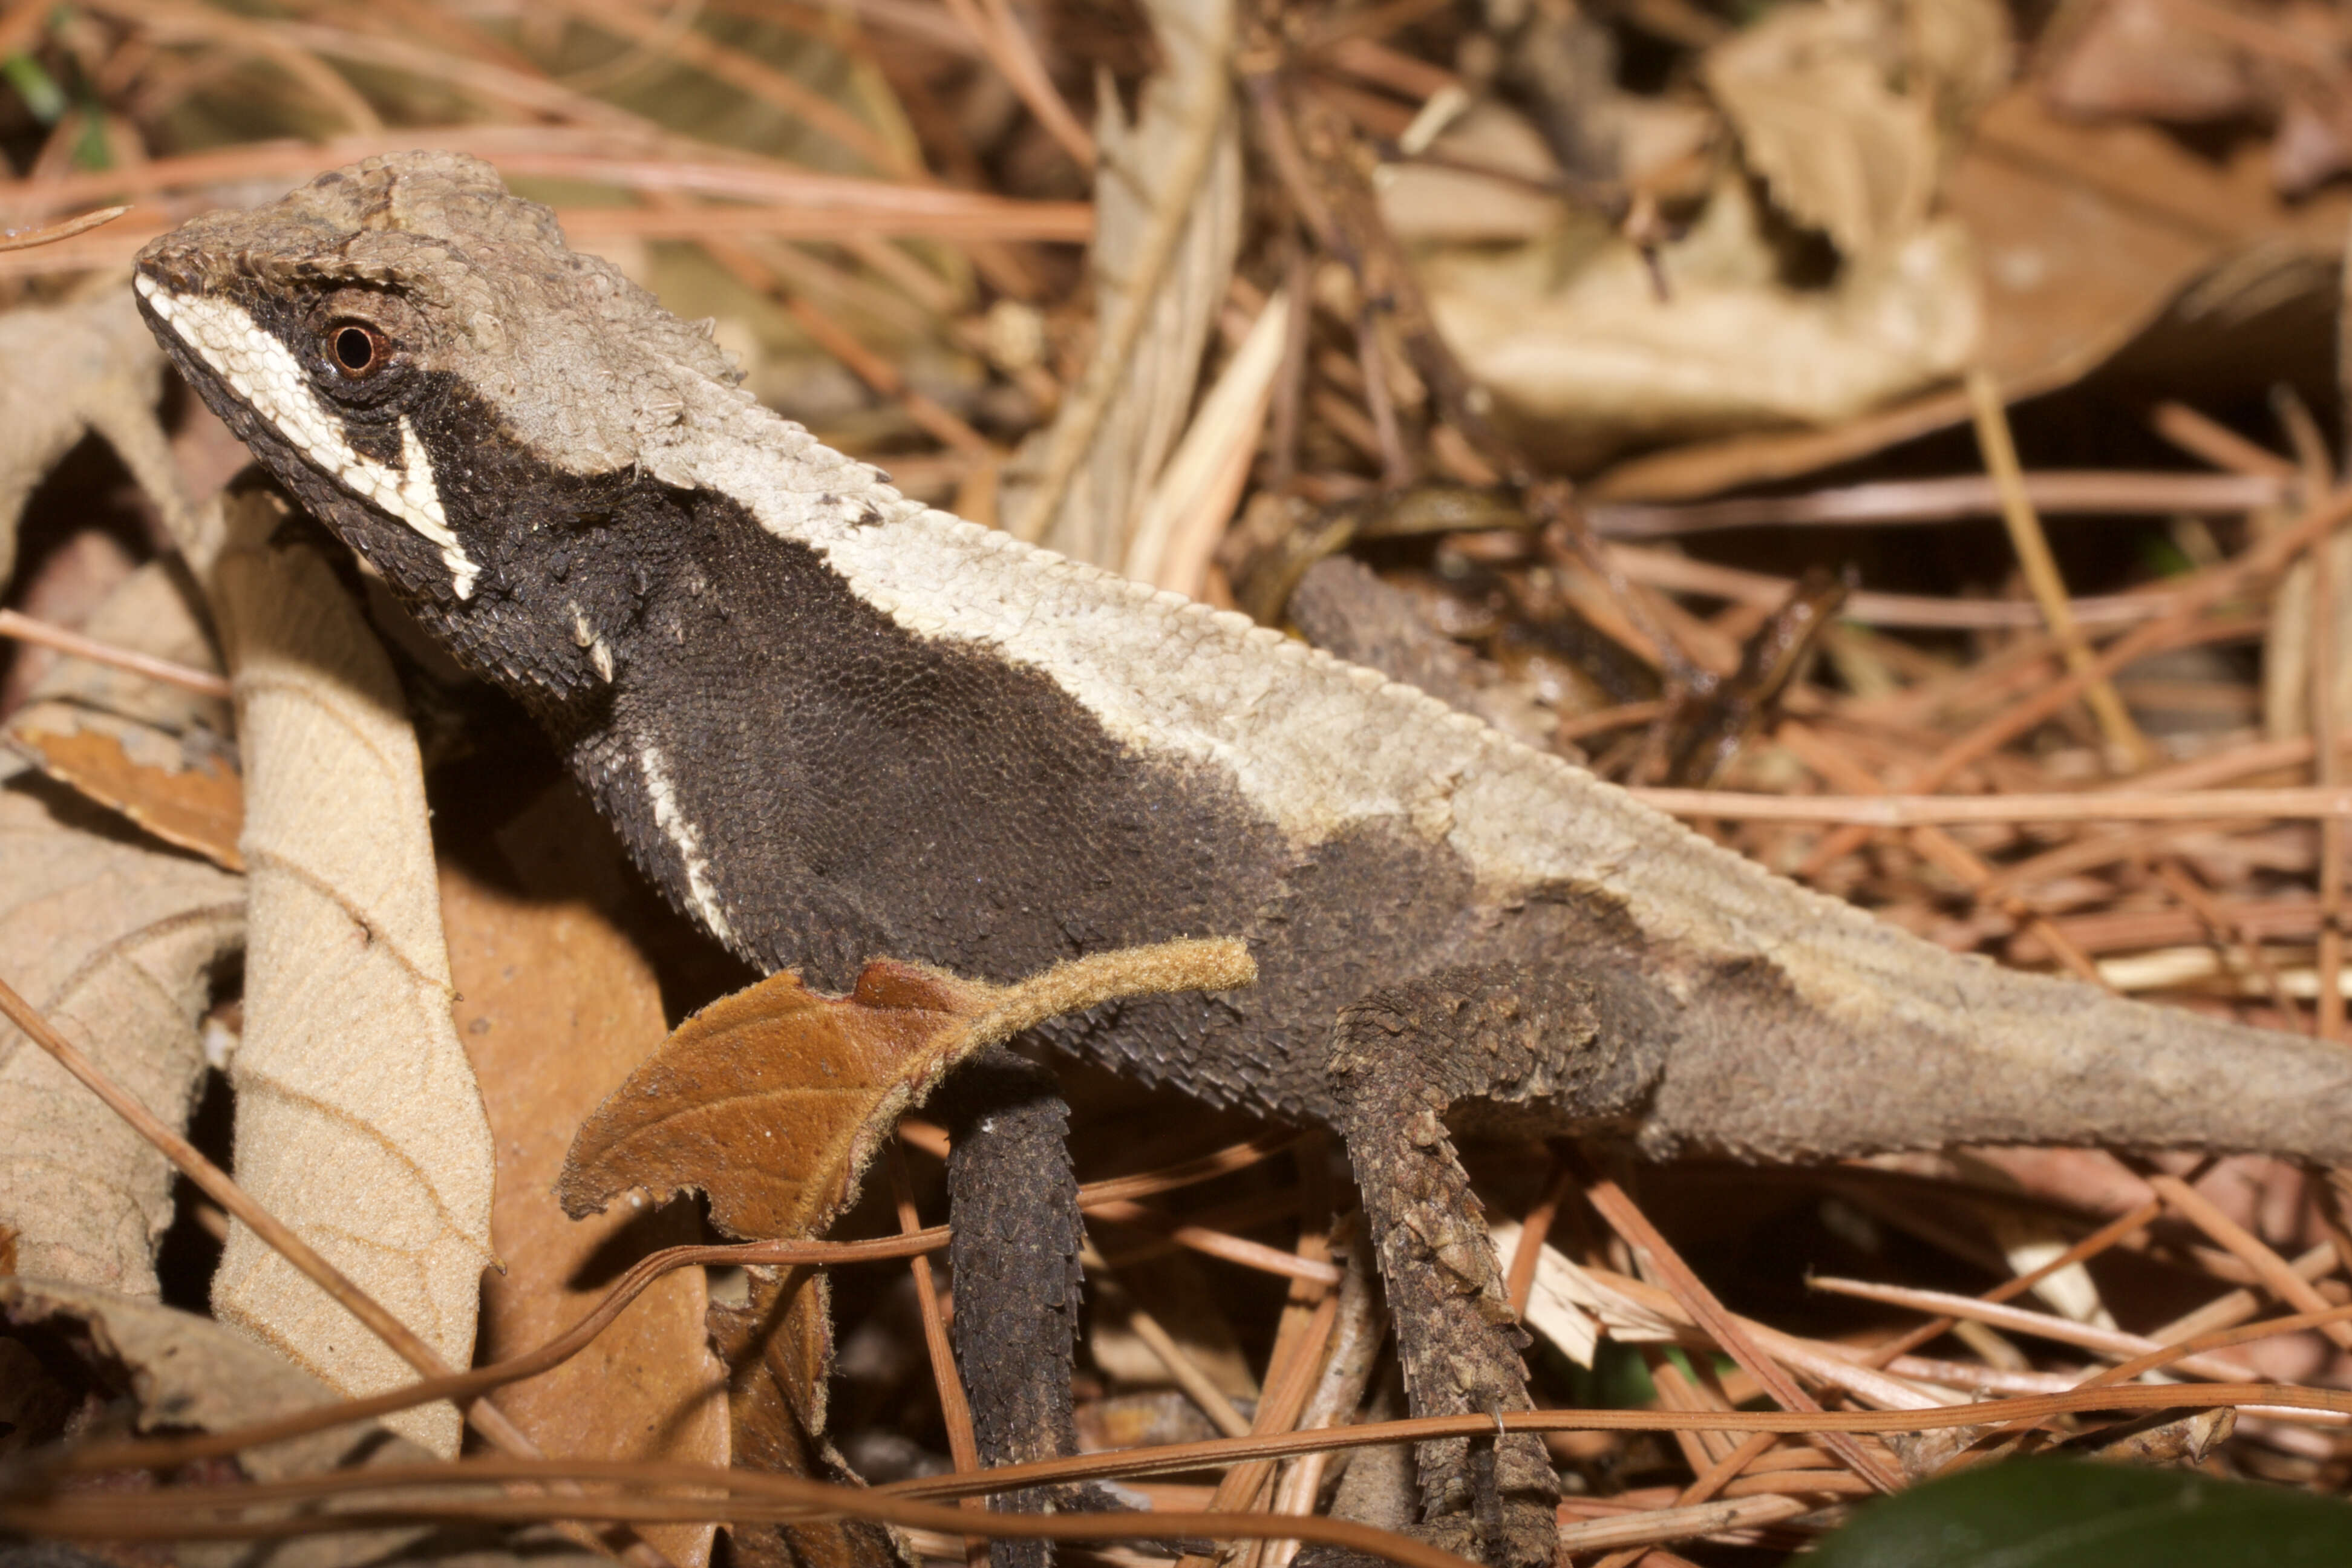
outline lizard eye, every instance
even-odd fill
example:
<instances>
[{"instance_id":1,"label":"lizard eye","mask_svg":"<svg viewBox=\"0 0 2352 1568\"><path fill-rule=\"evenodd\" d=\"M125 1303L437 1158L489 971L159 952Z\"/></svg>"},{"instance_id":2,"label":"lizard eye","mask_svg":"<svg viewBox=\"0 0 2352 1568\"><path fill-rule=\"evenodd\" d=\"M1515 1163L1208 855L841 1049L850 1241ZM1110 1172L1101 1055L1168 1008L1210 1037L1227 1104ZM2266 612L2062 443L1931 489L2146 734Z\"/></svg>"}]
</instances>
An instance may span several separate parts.
<instances>
[{"instance_id":1,"label":"lizard eye","mask_svg":"<svg viewBox=\"0 0 2352 1568\"><path fill-rule=\"evenodd\" d=\"M326 333L327 358L340 374L350 380L364 379L382 368L390 356L390 343L379 331L362 323L347 321L331 325Z\"/></svg>"}]
</instances>

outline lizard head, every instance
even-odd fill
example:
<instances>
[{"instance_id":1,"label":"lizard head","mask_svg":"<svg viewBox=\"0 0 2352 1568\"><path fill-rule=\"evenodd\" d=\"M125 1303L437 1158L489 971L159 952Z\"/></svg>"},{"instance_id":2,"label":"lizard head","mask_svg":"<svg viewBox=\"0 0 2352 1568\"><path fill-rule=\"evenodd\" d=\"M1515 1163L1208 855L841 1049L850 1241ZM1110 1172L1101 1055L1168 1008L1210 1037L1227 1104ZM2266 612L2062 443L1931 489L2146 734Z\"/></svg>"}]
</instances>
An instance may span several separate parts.
<instances>
[{"instance_id":1,"label":"lizard head","mask_svg":"<svg viewBox=\"0 0 2352 1568\"><path fill-rule=\"evenodd\" d=\"M414 153L376 158L331 173L257 210L209 214L148 245L136 260L134 285L149 323L187 379L278 479L415 604L458 618L508 595L532 558L519 535L597 513L601 500L632 479L691 462L678 448L691 431L741 417L750 405L729 359L702 331L673 317L604 260L569 250L550 209L509 195L489 164L454 153Z\"/></svg>"}]
</instances>

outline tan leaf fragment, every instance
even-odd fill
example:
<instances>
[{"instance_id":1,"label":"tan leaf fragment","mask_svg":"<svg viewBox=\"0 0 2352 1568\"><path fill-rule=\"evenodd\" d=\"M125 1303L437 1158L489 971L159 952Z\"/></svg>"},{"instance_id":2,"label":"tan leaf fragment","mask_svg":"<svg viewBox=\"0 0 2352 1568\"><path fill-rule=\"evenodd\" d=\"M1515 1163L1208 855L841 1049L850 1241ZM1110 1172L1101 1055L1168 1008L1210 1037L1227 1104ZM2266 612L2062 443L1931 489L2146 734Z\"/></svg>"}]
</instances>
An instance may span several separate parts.
<instances>
[{"instance_id":1,"label":"tan leaf fragment","mask_svg":"<svg viewBox=\"0 0 2352 1568\"><path fill-rule=\"evenodd\" d=\"M457 1367L471 1363L480 1270L488 1260L494 1155L478 1090L456 1034L419 755L391 668L324 559L305 544L271 545L285 503L258 493L233 500L215 590L234 676L246 772L250 912L244 1039L232 1070L237 1102L234 1166L241 1184ZM284 1259L236 1226L213 1283L214 1310L344 1393L367 1394L414 1379L413 1370ZM455 1455L459 1431L457 1411L444 1404L389 1416L388 1424L437 1454Z\"/></svg>"},{"instance_id":2,"label":"tan leaf fragment","mask_svg":"<svg viewBox=\"0 0 2352 1568\"><path fill-rule=\"evenodd\" d=\"M1254 982L1255 966L1239 940L1171 942L1070 961L1023 983L1000 988L909 963L869 963L847 997L824 997L784 972L719 1001L689 1019L582 1126L557 1190L567 1212L584 1214L636 1187L663 1198L691 1186L709 1194L713 1222L736 1236L761 1238L813 1237L848 1205L880 1139L961 1059L1047 1018L1124 996L1188 989L1230 989ZM756 1269L748 1304L711 1310L711 1333L730 1369L735 1461L743 1468L844 1481L856 1479L823 1435L832 1350L826 1282L819 1271ZM734 1556L748 1568L876 1568L895 1555L878 1528L845 1521L735 1531Z\"/></svg>"},{"instance_id":3,"label":"tan leaf fragment","mask_svg":"<svg viewBox=\"0 0 2352 1568\"><path fill-rule=\"evenodd\" d=\"M592 1212L635 1186L664 1198L692 1187L709 1194L712 1221L734 1236L758 1239L814 1236L853 1200L866 1163L900 1113L919 1104L950 1068L974 1052L1054 1016L1123 997L1181 990L1234 988L1255 981L1255 963L1238 939L1173 942L1068 961L1028 980L1000 988L922 965L885 960L868 963L847 997L825 997L786 971L719 1000L688 1020L581 1128L557 1191L568 1213Z\"/></svg>"},{"instance_id":4,"label":"tan leaf fragment","mask_svg":"<svg viewBox=\"0 0 2352 1568\"><path fill-rule=\"evenodd\" d=\"M2273 91L2256 61L2182 12L2158 0L2106 0L2080 15L2051 42L2037 75L2040 92L2049 106L2069 116L2149 120L2190 123L2255 116L2271 108Z\"/></svg>"},{"instance_id":5,"label":"tan leaf fragment","mask_svg":"<svg viewBox=\"0 0 2352 1568\"><path fill-rule=\"evenodd\" d=\"M197 1025L211 998L213 972L242 942L245 892L239 879L204 863L132 838L108 817L8 760L0 768L0 973L65 1035L167 1123L183 1122L205 1065ZM172 1218L170 1164L12 1025L0 1021L0 1234L13 1235L14 1270L144 1299L157 1293L152 1247Z\"/></svg>"},{"instance_id":6,"label":"tan leaf fragment","mask_svg":"<svg viewBox=\"0 0 2352 1568\"><path fill-rule=\"evenodd\" d=\"M616 845L576 791L559 785L473 851L509 863L507 879L444 860L440 902L459 1000L455 1019L483 1094L499 1166L490 1235L505 1270L484 1279L481 1358L490 1361L532 1350L578 1321L602 1299L613 1270L643 1252L700 1240L700 1225L689 1211L655 1216L628 1203L583 1223L565 1217L551 1192L573 1129L667 1034L658 982L643 952L615 923L597 893L631 874ZM552 1457L681 1461L726 1466L730 1457L725 1368L708 1348L704 1271L688 1268L663 1276L579 1354L542 1375L501 1388L491 1397L541 1449ZM709 1559L711 1525L646 1525L639 1529L678 1568L698 1568Z\"/></svg>"},{"instance_id":7,"label":"tan leaf fragment","mask_svg":"<svg viewBox=\"0 0 2352 1568\"><path fill-rule=\"evenodd\" d=\"M1804 225L1822 230L1848 258L1881 254L1916 231L1927 218L1940 158L1933 103L1926 93L1899 91L1892 81L1900 61L1893 7L1863 3L1815 4L1807 2L1776 6L1759 21L1710 50L1701 68L1707 87L1737 131L1747 163L1769 183L1775 203Z\"/></svg>"},{"instance_id":8,"label":"tan leaf fragment","mask_svg":"<svg viewBox=\"0 0 2352 1568\"><path fill-rule=\"evenodd\" d=\"M131 753L125 736L100 723L79 723L68 732L33 726L18 727L12 738L28 752L42 770L97 803L115 810L164 841L195 852L233 872L245 868L236 844L243 826L242 779L218 756L206 756L179 769L137 761Z\"/></svg>"}]
</instances>

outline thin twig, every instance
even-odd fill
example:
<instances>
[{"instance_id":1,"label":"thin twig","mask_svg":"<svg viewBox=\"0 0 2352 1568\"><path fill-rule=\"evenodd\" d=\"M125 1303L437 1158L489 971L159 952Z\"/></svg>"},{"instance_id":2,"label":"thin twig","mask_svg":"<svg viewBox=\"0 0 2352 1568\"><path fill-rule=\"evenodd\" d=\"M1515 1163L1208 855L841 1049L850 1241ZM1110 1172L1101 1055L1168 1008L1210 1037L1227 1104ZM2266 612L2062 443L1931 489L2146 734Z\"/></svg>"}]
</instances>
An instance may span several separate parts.
<instances>
[{"instance_id":1,"label":"thin twig","mask_svg":"<svg viewBox=\"0 0 2352 1568\"><path fill-rule=\"evenodd\" d=\"M1048 133L1084 169L1093 171L1099 156L1092 137L1076 117L1051 80L1024 30L1003 0L982 0L988 7L984 18L971 0L944 0L949 13L961 24Z\"/></svg>"},{"instance_id":2,"label":"thin twig","mask_svg":"<svg viewBox=\"0 0 2352 1568\"><path fill-rule=\"evenodd\" d=\"M0 608L0 636L49 647L62 653L143 676L205 696L227 700L233 693L229 681L220 675L111 645L11 609Z\"/></svg>"},{"instance_id":3,"label":"thin twig","mask_svg":"<svg viewBox=\"0 0 2352 1568\"><path fill-rule=\"evenodd\" d=\"M2218 949L2233 943L2253 967L2283 1018L2299 1023L2302 1013L2263 944L2217 902L2178 857L2166 857L2156 865L2157 875L2168 889L2207 926Z\"/></svg>"},{"instance_id":4,"label":"thin twig","mask_svg":"<svg viewBox=\"0 0 2352 1568\"><path fill-rule=\"evenodd\" d=\"M2028 1271L2000 1282L1977 1299L1990 1304L2000 1304L2020 1296L2060 1270L2100 1255L2156 1219L2162 1213L2162 1203L2151 1200L2107 1224ZM1947 1315L1937 1317L1872 1350L1866 1359L1870 1364L1885 1366L1948 1331L1960 1320Z\"/></svg>"},{"instance_id":5,"label":"thin twig","mask_svg":"<svg viewBox=\"0 0 2352 1568\"><path fill-rule=\"evenodd\" d=\"M2263 1285L2288 1304L2305 1312L2326 1312L2333 1306L2284 1260L2180 1177L2159 1172L2147 1174L2148 1184L2178 1214L2253 1269ZM2323 1331L2339 1348L2352 1350L2352 1323L2334 1322Z\"/></svg>"},{"instance_id":6,"label":"thin twig","mask_svg":"<svg viewBox=\"0 0 2352 1568\"><path fill-rule=\"evenodd\" d=\"M2300 478L2295 464L2211 419L2187 405L2168 400L2157 405L2149 423L2156 433L2182 450L2230 473L2266 478L2287 484Z\"/></svg>"},{"instance_id":7,"label":"thin twig","mask_svg":"<svg viewBox=\"0 0 2352 1568\"><path fill-rule=\"evenodd\" d=\"M2119 638L2102 652L2086 670L2071 673L1950 743L1927 763L1914 783L1921 790L1937 789L1958 773L2047 720L2078 697L2093 679L2109 677L2125 666L2168 644L2210 605L2279 570L2352 516L2352 488L2345 488L2317 500L2294 524L2262 540L2232 560L2173 590L2170 608L2162 616ZM1826 837L1800 870L1808 877L1858 847L1874 831L1867 826L1844 828Z\"/></svg>"},{"instance_id":8,"label":"thin twig","mask_svg":"<svg viewBox=\"0 0 2352 1568\"><path fill-rule=\"evenodd\" d=\"M1651 1222L1613 1181L1599 1177L1585 1183L1586 1194L1604 1220L1632 1246L1647 1254L1678 1300L1698 1325L1786 1411L1818 1412L1821 1408L1775 1362L1762 1353ZM1876 1455L1860 1446L1845 1432L1823 1434L1823 1444L1857 1474L1883 1491L1898 1490L1902 1479Z\"/></svg>"},{"instance_id":9,"label":"thin twig","mask_svg":"<svg viewBox=\"0 0 2352 1568\"><path fill-rule=\"evenodd\" d=\"M909 1259L924 1336L955 1471L962 1476L978 1472L980 1462L971 1413L949 1339L929 1258L919 1254ZM886 1166L902 1233L911 1235L921 1229L900 1145L894 1137L883 1144ZM968 1568L982 1568L988 1557L983 1536L966 1537Z\"/></svg>"},{"instance_id":10,"label":"thin twig","mask_svg":"<svg viewBox=\"0 0 2352 1568\"><path fill-rule=\"evenodd\" d=\"M128 205L111 206L52 223L19 227L0 228L0 252L28 249L51 244L89 232L113 221L131 210Z\"/></svg>"},{"instance_id":11,"label":"thin twig","mask_svg":"<svg viewBox=\"0 0 2352 1568\"><path fill-rule=\"evenodd\" d=\"M2074 620L2067 590L2024 484L1999 388L1990 373L1979 367L1969 372L1967 382L1979 448L2001 500L2001 514L2028 583L2070 667L2081 675L2091 669L2092 655ZM2085 675L2087 700L2103 731L2134 772L2147 765L2152 753L2108 678Z\"/></svg>"},{"instance_id":12,"label":"thin twig","mask_svg":"<svg viewBox=\"0 0 2352 1568\"><path fill-rule=\"evenodd\" d=\"M261 1423L189 1436L98 1443L74 1450L60 1462L66 1471L79 1473L138 1468L168 1469L326 1430L440 1400L461 1401L548 1372L583 1351L653 1283L677 1268L693 1267L818 1266L898 1260L949 1245L943 1226L904 1236L861 1242L768 1242L725 1246L688 1246L664 1249L639 1260L573 1325L540 1346L473 1371L430 1378L362 1398L334 1401Z\"/></svg>"},{"instance_id":13,"label":"thin twig","mask_svg":"<svg viewBox=\"0 0 2352 1568\"><path fill-rule=\"evenodd\" d=\"M1754 497L1682 504L1591 502L1586 510L1595 532L1603 538L1627 540L1677 537L1709 531L1774 526L1874 526L1939 523L2001 515L2006 488L1990 476L1965 475L1942 478L1881 481L1785 496ZM2027 472L2019 477L2026 501L2040 513L2135 516L2245 511L2281 503L2288 493L2281 476L2092 470Z\"/></svg>"},{"instance_id":14,"label":"thin twig","mask_svg":"<svg viewBox=\"0 0 2352 1568\"><path fill-rule=\"evenodd\" d=\"M2270 789L2224 789L2188 792L2155 792L2120 789L2090 793L1971 795L1914 795L1785 796L1728 791L1642 787L1630 792L1648 805L1678 816L1853 825L1894 828L1939 825L2036 822L2187 821L2250 818L2322 819L2352 816L2352 788L2295 787Z\"/></svg>"}]
</instances>

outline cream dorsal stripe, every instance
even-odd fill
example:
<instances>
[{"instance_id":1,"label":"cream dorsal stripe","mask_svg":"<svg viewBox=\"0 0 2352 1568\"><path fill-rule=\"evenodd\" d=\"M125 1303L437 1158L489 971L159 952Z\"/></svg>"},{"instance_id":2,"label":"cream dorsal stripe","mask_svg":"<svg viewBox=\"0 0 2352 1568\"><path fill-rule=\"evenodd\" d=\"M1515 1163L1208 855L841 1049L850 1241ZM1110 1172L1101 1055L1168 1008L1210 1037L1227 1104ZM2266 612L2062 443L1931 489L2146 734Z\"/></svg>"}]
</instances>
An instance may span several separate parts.
<instances>
[{"instance_id":1,"label":"cream dorsal stripe","mask_svg":"<svg viewBox=\"0 0 2352 1568\"><path fill-rule=\"evenodd\" d=\"M134 283L155 313L250 407L315 465L354 491L366 496L437 547L457 598L469 598L480 573L447 521L424 444L406 416L400 416L401 466L396 468L354 450L341 433L340 417L320 398L290 349L236 303L213 296L172 293L142 273Z\"/></svg>"}]
</instances>

